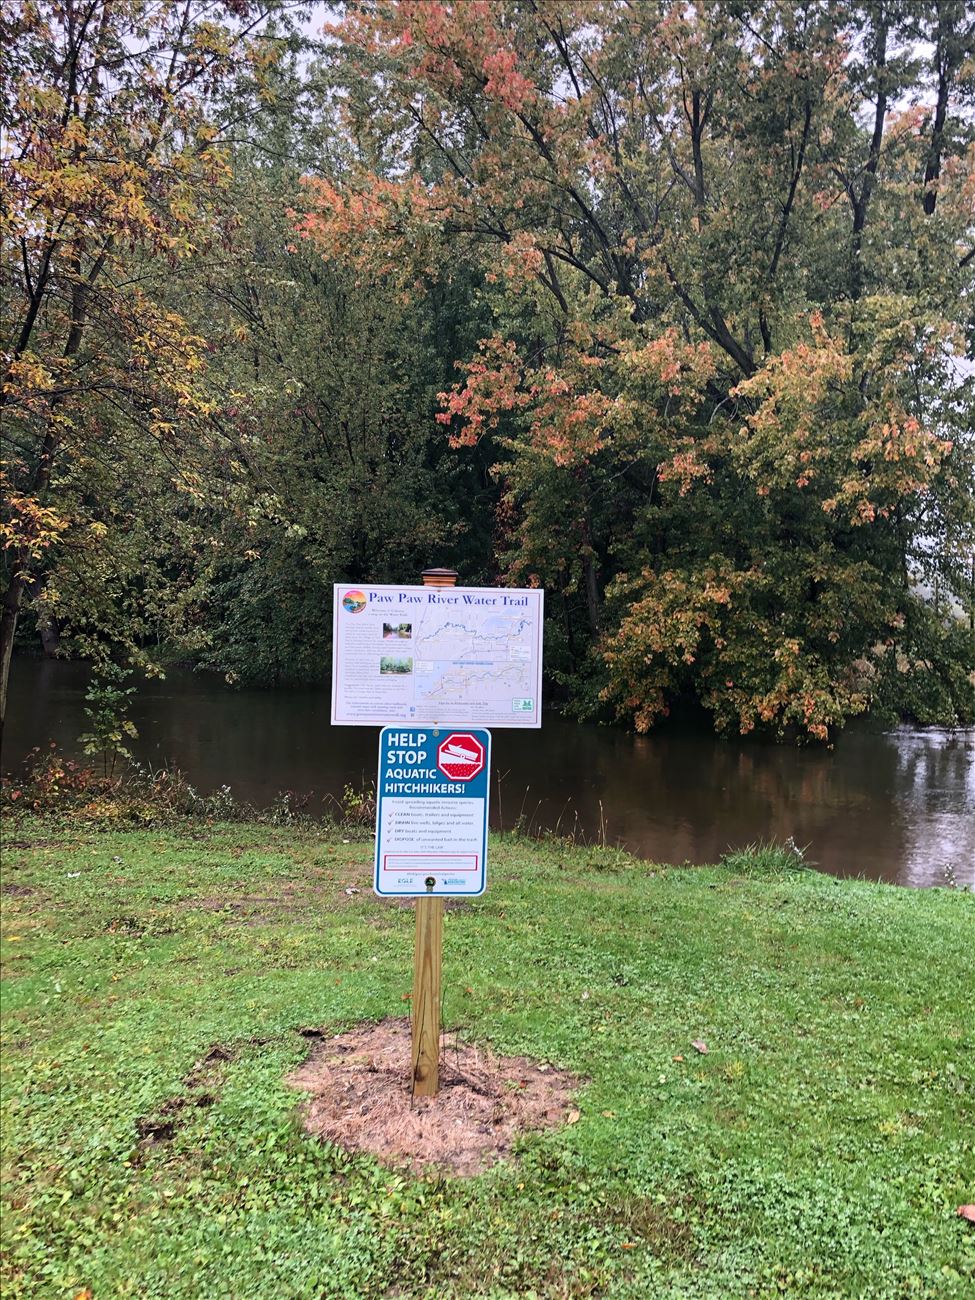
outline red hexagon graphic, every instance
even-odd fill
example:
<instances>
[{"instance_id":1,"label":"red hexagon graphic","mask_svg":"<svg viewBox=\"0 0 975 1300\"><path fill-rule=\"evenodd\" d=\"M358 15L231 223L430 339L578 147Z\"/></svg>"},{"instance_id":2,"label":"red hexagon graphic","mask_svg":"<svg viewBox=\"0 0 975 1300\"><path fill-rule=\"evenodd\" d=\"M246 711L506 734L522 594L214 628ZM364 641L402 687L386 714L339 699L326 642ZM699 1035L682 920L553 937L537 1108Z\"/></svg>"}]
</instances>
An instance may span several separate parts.
<instances>
[{"instance_id":1,"label":"red hexagon graphic","mask_svg":"<svg viewBox=\"0 0 975 1300\"><path fill-rule=\"evenodd\" d=\"M448 735L440 745L437 755L437 766L450 780L467 781L476 776L485 767L485 749L481 742L472 734L455 732Z\"/></svg>"}]
</instances>

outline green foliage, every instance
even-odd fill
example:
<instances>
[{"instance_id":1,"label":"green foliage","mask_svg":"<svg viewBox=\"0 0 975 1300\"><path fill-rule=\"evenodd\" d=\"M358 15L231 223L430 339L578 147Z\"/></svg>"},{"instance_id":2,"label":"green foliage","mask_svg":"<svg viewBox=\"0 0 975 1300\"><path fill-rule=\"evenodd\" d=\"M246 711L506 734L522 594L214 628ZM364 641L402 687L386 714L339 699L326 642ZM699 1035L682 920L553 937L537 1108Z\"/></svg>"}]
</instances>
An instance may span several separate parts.
<instances>
[{"instance_id":1,"label":"green foliage","mask_svg":"<svg viewBox=\"0 0 975 1300\"><path fill-rule=\"evenodd\" d=\"M97 654L109 641L134 665L181 658L248 682L321 681L330 648L329 595L334 581L412 581L432 562L456 566L466 581L541 584L548 594L549 681L568 708L645 729L685 703L710 710L717 730L826 741L858 712L953 723L975 719L975 403L971 223L975 30L962 0L897 4L860 0L620 4L422 3L351 0L327 41L303 36L287 4L238 4L211 21L202 11L99 3L76 43L57 5L13 6L8 115L31 145L10 167L14 229L0 271L11 326L4 432L11 487L0 524L8 614L0 627L1 667L21 608L69 654ZM92 90L84 122L71 111L64 86L79 75ZM126 111L96 76L106 57L117 61ZM133 49L126 23L148 35Z\"/></svg>"},{"instance_id":2,"label":"green foliage","mask_svg":"<svg viewBox=\"0 0 975 1300\"><path fill-rule=\"evenodd\" d=\"M297 165L317 137L310 126L287 147L295 162L269 164L258 143L238 147L232 202L240 224L225 256L210 256L198 279L181 285L181 307L222 341L212 363L225 396L220 423L231 448L222 498L208 497L191 526L206 543L180 556L189 574L183 616L172 632L196 662L225 672L234 682L320 681L331 645L331 583L338 581L417 581L420 570L434 563L456 564L474 582L487 567L489 539L469 506L478 489L477 468L457 463L434 422L435 394L452 376L453 357L475 337L477 312L470 310L471 274L461 274L454 285L431 284L413 301L391 291L382 274L357 273L345 262L327 266L296 237L287 209L303 197ZM274 113L264 108L260 120L269 127ZM294 94L302 84L294 71Z\"/></svg>"},{"instance_id":3,"label":"green foliage","mask_svg":"<svg viewBox=\"0 0 975 1300\"><path fill-rule=\"evenodd\" d=\"M87 766L65 757L52 741L45 751L38 747L28 754L18 775L11 773L0 789L4 815L12 820L22 815L57 813L65 809L74 809L89 801L93 790L102 789L107 779Z\"/></svg>"},{"instance_id":4,"label":"green foliage","mask_svg":"<svg viewBox=\"0 0 975 1300\"><path fill-rule=\"evenodd\" d=\"M342 819L349 827L371 827L375 825L377 808L375 784L371 782L357 787L351 784L345 786L341 802Z\"/></svg>"},{"instance_id":5,"label":"green foliage","mask_svg":"<svg viewBox=\"0 0 975 1300\"><path fill-rule=\"evenodd\" d=\"M642 730L687 696L709 708L720 730L827 739L850 715L915 706L947 723L972 719L975 420L968 307L974 266L970 227L974 27L963 5L747 4L726 0L681 9L651 0L634 8L567 3L553 16L512 0L477 7L388 5L356 0L340 27L339 70L369 81L353 100L352 119L364 131L365 106L383 98L386 152L355 158L341 177L310 182L299 230L333 265L353 243L355 265L428 275L459 260L481 270L492 327L462 366L462 378L441 395L443 421L457 449L493 448L499 491L496 546L509 578L542 583L561 603L554 669L579 700L598 696ZM875 662L890 645L908 665L903 691ZM932 606L941 635L922 635L922 606ZM968 641L952 625L967 620Z\"/></svg>"},{"instance_id":6,"label":"green foliage","mask_svg":"<svg viewBox=\"0 0 975 1300\"><path fill-rule=\"evenodd\" d=\"M58 4L13 1L2 10L3 118L6 136L18 144L4 154L4 240L0 266L0 304L3 318L2 369L4 508L0 526L4 612L0 627L0 718L5 704L10 655L21 610L32 606L49 633L77 634L82 652L88 638L115 640L128 649L143 646L155 610L150 589L181 585L153 545L159 519L177 519L213 485L215 459L223 449L214 420L218 405L205 360L211 344L171 305L172 284L233 231L235 220L225 203L229 172L222 103L238 81L259 98L277 53L267 21L276 12L279 31L289 24L288 5L241 2L218 11L95 0L82 14Z\"/></svg>"},{"instance_id":7,"label":"green foliage","mask_svg":"<svg viewBox=\"0 0 975 1300\"><path fill-rule=\"evenodd\" d=\"M5 1293L20 1300L81 1293L193 1300L202 1295L439 1300L605 1296L614 1300L912 1295L962 1300L975 1284L975 1241L955 1207L970 1200L975 1094L969 990L974 897L958 890L911 891L802 873L648 867L619 853L494 840L489 894L445 916L445 1018L476 1041L564 1066L585 1077L577 1123L523 1140L515 1157L474 1180L412 1175L304 1136L285 1075L309 1053L307 1032L402 1014L410 984L413 916L370 895L371 846L312 828L197 824L118 833L25 820L5 853L3 1130Z\"/></svg>"},{"instance_id":8,"label":"green foliage","mask_svg":"<svg viewBox=\"0 0 975 1300\"><path fill-rule=\"evenodd\" d=\"M874 689L877 715L891 720L909 719L924 725L970 720L975 714L975 640L970 629L959 619L945 618L925 603L917 602L910 611L911 618L902 636L878 648L871 667L879 679Z\"/></svg>"},{"instance_id":9,"label":"green foliage","mask_svg":"<svg viewBox=\"0 0 975 1300\"><path fill-rule=\"evenodd\" d=\"M113 776L118 758L131 759L132 755L124 741L138 737L138 731L133 722L125 716L128 710L130 697L136 693L136 687L123 685L132 675L131 669L107 660L96 666L85 695L86 704L84 710L90 729L78 736L85 755L100 755L104 777Z\"/></svg>"},{"instance_id":10,"label":"green foliage","mask_svg":"<svg viewBox=\"0 0 975 1300\"><path fill-rule=\"evenodd\" d=\"M116 757L126 755L113 738L117 727L113 724L107 738L109 761L103 761L100 771L65 757L52 742L47 750L31 752L19 774L10 774L1 794L4 816L13 823L39 815L66 825L109 827L179 826L189 819L228 822L249 822L275 826L306 826L315 818L328 828L359 829L375 822L375 791L371 784L358 788L348 786L341 801L327 796L323 809L316 805L313 791L279 790L266 806L258 808L237 798L228 784L208 794L201 793L178 769L150 770L131 760L120 773L114 770ZM104 753L100 745L94 752Z\"/></svg>"}]
</instances>

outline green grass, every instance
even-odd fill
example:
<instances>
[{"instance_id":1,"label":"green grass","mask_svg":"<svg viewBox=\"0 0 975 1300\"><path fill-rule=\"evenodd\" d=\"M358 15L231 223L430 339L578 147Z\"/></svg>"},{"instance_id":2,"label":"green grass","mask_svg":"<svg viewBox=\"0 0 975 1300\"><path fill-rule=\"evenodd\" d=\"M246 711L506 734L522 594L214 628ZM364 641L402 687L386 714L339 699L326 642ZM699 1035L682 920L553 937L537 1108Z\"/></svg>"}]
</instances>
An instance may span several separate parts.
<instances>
[{"instance_id":1,"label":"green grass","mask_svg":"<svg viewBox=\"0 0 975 1300\"><path fill-rule=\"evenodd\" d=\"M413 915L370 894L370 847L329 833L242 824L104 833L35 822L17 828L5 854L3 1094L6 1206L3 1222L7 1297L231 1297L500 1297L975 1296L975 1232L954 1210L975 1197L975 897L950 890L913 891L792 872L653 868L611 851L507 840L493 844L489 893L445 918L445 1021L503 1052L526 1053L586 1075L578 1124L525 1139L516 1158L473 1180L412 1177L305 1137L283 1077L309 1050L299 1030L406 1013Z\"/></svg>"}]
</instances>

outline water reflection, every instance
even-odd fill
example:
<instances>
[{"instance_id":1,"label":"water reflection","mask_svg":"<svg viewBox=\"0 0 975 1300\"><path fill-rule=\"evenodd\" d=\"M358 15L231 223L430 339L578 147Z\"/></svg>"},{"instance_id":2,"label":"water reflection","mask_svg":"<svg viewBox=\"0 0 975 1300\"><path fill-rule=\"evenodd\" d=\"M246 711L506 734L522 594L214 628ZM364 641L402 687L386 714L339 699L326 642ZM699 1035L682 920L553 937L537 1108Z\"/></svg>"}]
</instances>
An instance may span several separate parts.
<instances>
[{"instance_id":1,"label":"water reflection","mask_svg":"<svg viewBox=\"0 0 975 1300\"><path fill-rule=\"evenodd\" d=\"M854 727L841 737L834 752L719 740L702 733L665 733L643 737L548 717L541 732L495 731L494 825L512 826L518 819L535 829L555 827L622 844L644 857L664 862L713 862L730 847L765 838L794 839L823 870L917 885L943 884L945 864L951 862L958 883L975 885L975 731L901 729L881 734ZM217 678L176 670L162 682L147 682L134 699L132 716L141 734L134 747L143 763L177 765L205 793L228 783L239 798L266 805L282 789L340 797L344 786L374 779L378 733L370 728L331 728L327 692L309 690L231 691ZM53 739L70 752L84 726L83 701L86 673L82 665L16 660L12 673L4 765L15 765L31 746Z\"/></svg>"}]
</instances>

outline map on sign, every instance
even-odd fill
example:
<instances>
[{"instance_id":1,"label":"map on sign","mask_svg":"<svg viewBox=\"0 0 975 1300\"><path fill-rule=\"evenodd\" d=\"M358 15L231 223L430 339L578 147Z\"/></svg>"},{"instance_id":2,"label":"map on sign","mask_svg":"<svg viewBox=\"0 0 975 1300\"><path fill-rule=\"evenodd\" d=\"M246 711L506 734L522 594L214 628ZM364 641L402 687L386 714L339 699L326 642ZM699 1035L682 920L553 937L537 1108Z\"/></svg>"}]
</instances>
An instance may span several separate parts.
<instances>
[{"instance_id":1,"label":"map on sign","mask_svg":"<svg viewBox=\"0 0 975 1300\"><path fill-rule=\"evenodd\" d=\"M488 588L437 588L402 586L355 586L335 585L333 615L332 723L355 725L380 725L384 723L466 723L497 727L539 727L541 723L541 665L543 593L536 589Z\"/></svg>"}]
</instances>

